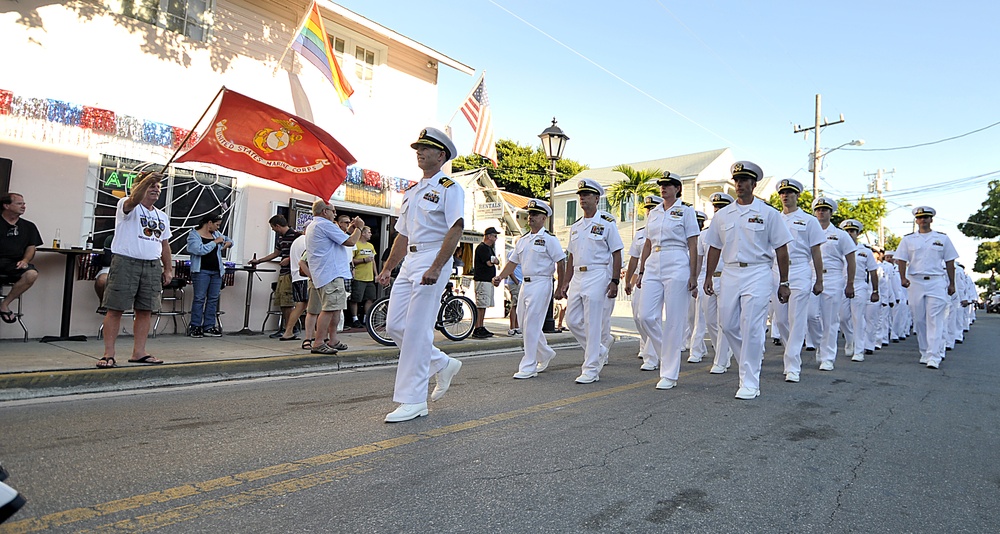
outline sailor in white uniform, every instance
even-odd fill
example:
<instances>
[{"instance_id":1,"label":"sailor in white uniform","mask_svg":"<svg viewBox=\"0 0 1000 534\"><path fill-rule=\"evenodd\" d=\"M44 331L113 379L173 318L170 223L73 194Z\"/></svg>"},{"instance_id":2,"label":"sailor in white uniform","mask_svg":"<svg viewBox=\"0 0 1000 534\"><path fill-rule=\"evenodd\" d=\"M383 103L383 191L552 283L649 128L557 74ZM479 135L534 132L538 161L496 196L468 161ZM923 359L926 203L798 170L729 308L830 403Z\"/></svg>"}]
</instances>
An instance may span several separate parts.
<instances>
[{"instance_id":1,"label":"sailor in white uniform","mask_svg":"<svg viewBox=\"0 0 1000 534\"><path fill-rule=\"evenodd\" d=\"M865 246L857 243L858 237L863 230L863 226L861 222L855 219L848 219L841 222L840 226L852 239L856 245L855 256L857 271L854 281L854 298L844 302L841 309L841 328L844 332L845 342L845 354L852 355L851 360L857 362L863 362L868 335L865 313L869 302L879 302L877 271L877 265L872 250ZM833 363L823 362L820 366L820 370L833 370Z\"/></svg>"},{"instance_id":2,"label":"sailor in white uniform","mask_svg":"<svg viewBox=\"0 0 1000 534\"><path fill-rule=\"evenodd\" d=\"M633 319L640 339L639 357L644 360L641 370L652 371L657 369L655 363L648 365L644 362L656 362L656 351L648 344L648 335L639 317L639 304L641 297L641 288L635 286L638 280L637 274L639 261L645 241L645 227L637 229L629 250L629 259L626 270L625 291L631 298L631 307ZM648 195L644 199L644 207L647 213L663 202L662 196Z\"/></svg>"},{"instance_id":3,"label":"sailor in white uniform","mask_svg":"<svg viewBox=\"0 0 1000 534\"><path fill-rule=\"evenodd\" d=\"M712 341L715 352L713 365L709 372L713 374L723 374L730 366L734 355L727 338L722 332L720 325L720 318L722 311L718 306L722 285L718 283L721 279L724 266L721 262L710 276L707 271L707 256L709 248L705 240L706 234L704 230L699 236L699 262L704 275L698 279L701 289L698 299L700 307L704 309L706 320L706 328ZM711 195L710 199L715 213L736 201L730 194L718 192ZM716 281L713 294L708 294L704 292L705 279L709 276L713 277Z\"/></svg>"},{"instance_id":4,"label":"sailor in white uniform","mask_svg":"<svg viewBox=\"0 0 1000 534\"><path fill-rule=\"evenodd\" d=\"M832 213L837 210L838 204L835 200L825 197L819 197L812 202L812 210L826 236L826 242L821 245L824 269L824 287L819 300L820 320L819 328L812 334L817 343L816 358L821 370L832 370L838 349L837 343L841 320L841 310L844 302L854 298L855 260L856 245L847 233L831 223Z\"/></svg>"}]
</instances>

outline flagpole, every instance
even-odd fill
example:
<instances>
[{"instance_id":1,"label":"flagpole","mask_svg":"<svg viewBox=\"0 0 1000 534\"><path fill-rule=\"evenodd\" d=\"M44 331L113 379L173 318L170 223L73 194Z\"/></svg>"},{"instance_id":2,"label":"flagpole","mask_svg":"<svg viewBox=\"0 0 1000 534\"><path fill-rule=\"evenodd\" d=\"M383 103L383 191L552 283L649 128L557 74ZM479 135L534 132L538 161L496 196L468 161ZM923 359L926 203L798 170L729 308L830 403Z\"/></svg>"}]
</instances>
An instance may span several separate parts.
<instances>
[{"instance_id":1,"label":"flagpole","mask_svg":"<svg viewBox=\"0 0 1000 534\"><path fill-rule=\"evenodd\" d=\"M188 133L183 140L178 146L173 154L164 166L165 170L174 160L180 151L186 144L194 133L201 122L215 103L218 98L227 89L223 85L199 118L194 126Z\"/></svg>"},{"instance_id":2,"label":"flagpole","mask_svg":"<svg viewBox=\"0 0 1000 534\"><path fill-rule=\"evenodd\" d=\"M473 87L470 91L466 98L462 100L462 104L460 106L453 115L446 125L449 126L465 104L482 82L485 77L485 69L481 74L480 78L474 83Z\"/></svg>"},{"instance_id":3,"label":"flagpole","mask_svg":"<svg viewBox=\"0 0 1000 534\"><path fill-rule=\"evenodd\" d=\"M272 75L276 75L281 66L283 60L287 53L291 48L299 34L302 28L306 23L314 5L315 5L315 0L313 0L307 8L305 14L296 28L288 44L285 48L277 63Z\"/></svg>"}]
</instances>

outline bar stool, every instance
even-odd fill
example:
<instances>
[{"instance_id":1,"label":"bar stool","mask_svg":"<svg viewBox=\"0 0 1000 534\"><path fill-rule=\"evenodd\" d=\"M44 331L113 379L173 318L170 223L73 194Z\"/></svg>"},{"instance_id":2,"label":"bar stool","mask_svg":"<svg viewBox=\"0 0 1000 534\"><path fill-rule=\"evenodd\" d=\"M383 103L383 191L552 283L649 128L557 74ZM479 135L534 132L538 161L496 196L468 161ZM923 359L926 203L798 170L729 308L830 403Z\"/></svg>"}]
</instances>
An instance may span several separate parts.
<instances>
[{"instance_id":1,"label":"bar stool","mask_svg":"<svg viewBox=\"0 0 1000 534\"><path fill-rule=\"evenodd\" d=\"M155 314L156 318L151 330L152 337L155 337L161 317L169 317L173 320L174 334L178 333L177 319L180 319L184 333L187 329L186 312L183 308L184 304L184 288L187 284L186 280L178 278L174 278L170 282L163 286L163 293L161 297L161 310ZM183 309L177 310L178 301L181 305ZM170 309L165 309L166 304L170 304Z\"/></svg>"},{"instance_id":2,"label":"bar stool","mask_svg":"<svg viewBox=\"0 0 1000 534\"><path fill-rule=\"evenodd\" d=\"M16 322L22 329L24 333L23 342L27 342L29 336L28 331L22 320L23 315L22 310L22 296L19 296L16 300L16 311L12 308ZM13 287L13 283L2 282L0 285L0 301L6 300L8 294Z\"/></svg>"},{"instance_id":3,"label":"bar stool","mask_svg":"<svg viewBox=\"0 0 1000 534\"><path fill-rule=\"evenodd\" d=\"M282 312L280 308L275 306L275 295L277 284L277 282L271 282L271 292L269 298L269 305L268 310L262 323L261 332L265 331L267 321L275 314L278 318L278 329L284 329Z\"/></svg>"}]
</instances>

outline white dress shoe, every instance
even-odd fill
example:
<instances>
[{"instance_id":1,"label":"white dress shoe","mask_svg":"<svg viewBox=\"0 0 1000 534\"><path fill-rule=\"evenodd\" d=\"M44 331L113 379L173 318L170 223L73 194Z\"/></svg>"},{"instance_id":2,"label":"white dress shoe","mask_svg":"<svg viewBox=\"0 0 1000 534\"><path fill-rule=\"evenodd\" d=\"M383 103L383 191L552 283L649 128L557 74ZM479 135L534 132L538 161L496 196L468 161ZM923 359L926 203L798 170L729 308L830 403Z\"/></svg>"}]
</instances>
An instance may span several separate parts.
<instances>
[{"instance_id":1,"label":"white dress shoe","mask_svg":"<svg viewBox=\"0 0 1000 534\"><path fill-rule=\"evenodd\" d=\"M462 362L454 358L449 358L449 362L442 370L437 373L437 378L436 385L430 397L431 401L437 401L447 392L455 375L458 373L462 366Z\"/></svg>"},{"instance_id":2,"label":"white dress shoe","mask_svg":"<svg viewBox=\"0 0 1000 534\"><path fill-rule=\"evenodd\" d=\"M655 387L655 388L659 390L664 390L671 389L676 386L676 381L665 378L661 378Z\"/></svg>"},{"instance_id":3,"label":"white dress shoe","mask_svg":"<svg viewBox=\"0 0 1000 534\"><path fill-rule=\"evenodd\" d=\"M658 365L651 363L646 362L648 363L643 363L640 367L641 372L642 371L654 371L658 369Z\"/></svg>"},{"instance_id":4,"label":"white dress shoe","mask_svg":"<svg viewBox=\"0 0 1000 534\"><path fill-rule=\"evenodd\" d=\"M602 344L600 348L599 357L599 363L601 367L607 365L609 356L609 350Z\"/></svg>"},{"instance_id":5,"label":"white dress shoe","mask_svg":"<svg viewBox=\"0 0 1000 534\"><path fill-rule=\"evenodd\" d=\"M386 423L402 422L414 419L419 417L428 415L427 402L411 404L401 404L392 412L386 415L385 420Z\"/></svg>"},{"instance_id":6,"label":"white dress shoe","mask_svg":"<svg viewBox=\"0 0 1000 534\"><path fill-rule=\"evenodd\" d=\"M935 369L939 369L939 363L937 363L933 361L928 361L926 365L927 368Z\"/></svg>"},{"instance_id":7,"label":"white dress shoe","mask_svg":"<svg viewBox=\"0 0 1000 534\"><path fill-rule=\"evenodd\" d=\"M25 505L26 499L13 488L3 483L0 483L0 523L2 523Z\"/></svg>"},{"instance_id":8,"label":"white dress shoe","mask_svg":"<svg viewBox=\"0 0 1000 534\"><path fill-rule=\"evenodd\" d=\"M513 375L513 379L527 379L532 378L537 376L538 372L527 372L519 371Z\"/></svg>"},{"instance_id":9,"label":"white dress shoe","mask_svg":"<svg viewBox=\"0 0 1000 534\"><path fill-rule=\"evenodd\" d=\"M819 369L819 370L824 371L830 371L834 370L834 366L832 362L828 361L825 361L820 364Z\"/></svg>"},{"instance_id":10,"label":"white dress shoe","mask_svg":"<svg viewBox=\"0 0 1000 534\"><path fill-rule=\"evenodd\" d=\"M753 388L744 387L740 387L736 393L735 398L745 400L749 400L758 397L760 393L759 389Z\"/></svg>"},{"instance_id":11,"label":"white dress shoe","mask_svg":"<svg viewBox=\"0 0 1000 534\"><path fill-rule=\"evenodd\" d=\"M856 354L852 356L851 361L858 362L863 362L865 359L863 354Z\"/></svg>"},{"instance_id":12,"label":"white dress shoe","mask_svg":"<svg viewBox=\"0 0 1000 534\"><path fill-rule=\"evenodd\" d=\"M701 363L701 356L688 356L688 363Z\"/></svg>"},{"instance_id":13,"label":"white dress shoe","mask_svg":"<svg viewBox=\"0 0 1000 534\"><path fill-rule=\"evenodd\" d=\"M536 365L536 372L539 373L545 371L548 367L555 355L549 358L539 362Z\"/></svg>"},{"instance_id":14,"label":"white dress shoe","mask_svg":"<svg viewBox=\"0 0 1000 534\"><path fill-rule=\"evenodd\" d=\"M578 384L587 384L599 381L599 376L591 376L584 374L582 374L574 380Z\"/></svg>"},{"instance_id":15,"label":"white dress shoe","mask_svg":"<svg viewBox=\"0 0 1000 534\"><path fill-rule=\"evenodd\" d=\"M713 366L709 372L712 374L722 374L726 372L727 368L723 366L717 365L713 365Z\"/></svg>"},{"instance_id":16,"label":"white dress shoe","mask_svg":"<svg viewBox=\"0 0 1000 534\"><path fill-rule=\"evenodd\" d=\"M786 374L785 381L787 382L798 383L800 379L799 373L790 372Z\"/></svg>"}]
</instances>

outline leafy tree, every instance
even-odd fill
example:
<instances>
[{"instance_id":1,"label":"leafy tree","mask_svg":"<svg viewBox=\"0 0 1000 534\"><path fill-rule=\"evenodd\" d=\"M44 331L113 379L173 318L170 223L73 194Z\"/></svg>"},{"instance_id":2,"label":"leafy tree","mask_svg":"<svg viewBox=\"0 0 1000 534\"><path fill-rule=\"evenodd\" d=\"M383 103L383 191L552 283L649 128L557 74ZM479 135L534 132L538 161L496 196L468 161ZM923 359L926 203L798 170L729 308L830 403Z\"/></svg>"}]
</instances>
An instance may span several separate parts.
<instances>
[{"instance_id":1,"label":"leafy tree","mask_svg":"<svg viewBox=\"0 0 1000 534\"><path fill-rule=\"evenodd\" d=\"M831 223L838 226L843 221L847 219L855 219L861 222L864 227L866 233L871 232L872 237L877 235L879 220L887 214L885 199L861 197L855 204L844 198L838 199L838 210L832 214ZM812 213L811 205L813 198L810 191L805 191L799 195L797 205L807 213ZM895 249L898 245L900 238L885 230L886 249ZM768 200L769 204L780 211L782 210L782 204L778 193L773 193Z\"/></svg>"},{"instance_id":2,"label":"leafy tree","mask_svg":"<svg viewBox=\"0 0 1000 534\"><path fill-rule=\"evenodd\" d=\"M885 250L894 250L898 249L899 244L901 240L901 237L894 234L886 229L884 236L885 238L885 245L884 243Z\"/></svg>"},{"instance_id":3,"label":"leafy tree","mask_svg":"<svg viewBox=\"0 0 1000 534\"><path fill-rule=\"evenodd\" d=\"M452 171L457 172L485 167L493 180L506 191L533 198L547 199L549 195L550 180L548 172L550 164L540 145L533 147L519 144L509 139L501 139L496 142L498 165L495 169L488 160L476 154L458 157L452 161ZM564 158L556 164L557 175L556 180L557 185L589 167L573 160Z\"/></svg>"},{"instance_id":4,"label":"leafy tree","mask_svg":"<svg viewBox=\"0 0 1000 534\"><path fill-rule=\"evenodd\" d=\"M1000 181L992 180L989 184L989 189L986 200L982 202L980 209L969 217L967 222L958 224L959 230L966 236L977 238L994 238L1000 236Z\"/></svg>"},{"instance_id":5,"label":"leafy tree","mask_svg":"<svg viewBox=\"0 0 1000 534\"><path fill-rule=\"evenodd\" d=\"M649 169L637 170L628 165L623 164L615 167L613 171L623 174L625 178L620 181L610 185L606 192L609 205L619 212L622 205L632 199L636 199L636 208L635 217L637 218L644 209L640 200L647 195L655 195L659 193L659 189L654 181L664 173L659 169Z\"/></svg>"},{"instance_id":6,"label":"leafy tree","mask_svg":"<svg viewBox=\"0 0 1000 534\"><path fill-rule=\"evenodd\" d=\"M1000 269L1000 242L992 241L979 243L975 263L973 267L974 271L980 273L989 273L995 276Z\"/></svg>"}]
</instances>

